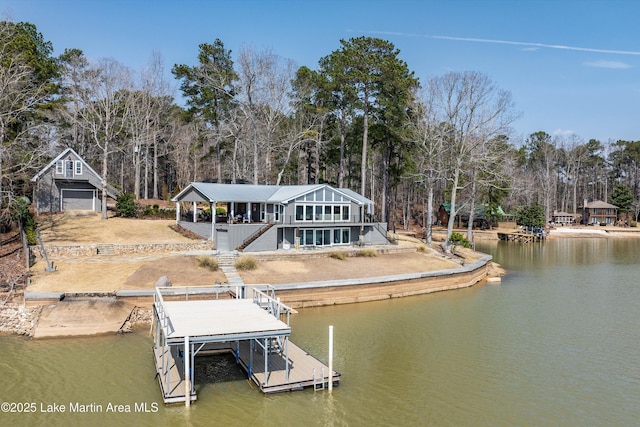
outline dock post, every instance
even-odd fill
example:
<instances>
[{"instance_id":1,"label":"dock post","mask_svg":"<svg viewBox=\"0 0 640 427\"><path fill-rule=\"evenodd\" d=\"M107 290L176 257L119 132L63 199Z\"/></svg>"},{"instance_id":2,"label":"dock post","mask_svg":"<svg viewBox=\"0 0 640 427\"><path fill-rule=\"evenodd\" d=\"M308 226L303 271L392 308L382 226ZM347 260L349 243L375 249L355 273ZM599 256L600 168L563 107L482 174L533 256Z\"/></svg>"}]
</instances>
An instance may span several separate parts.
<instances>
[{"instance_id":1,"label":"dock post","mask_svg":"<svg viewBox=\"0 0 640 427\"><path fill-rule=\"evenodd\" d=\"M189 336L185 336L184 349L184 367L185 389L185 407L188 408L190 407L191 388L190 363L189 338Z\"/></svg>"},{"instance_id":2,"label":"dock post","mask_svg":"<svg viewBox=\"0 0 640 427\"><path fill-rule=\"evenodd\" d=\"M333 386L333 325L330 325L329 328L329 362L329 377L328 388L331 393Z\"/></svg>"}]
</instances>

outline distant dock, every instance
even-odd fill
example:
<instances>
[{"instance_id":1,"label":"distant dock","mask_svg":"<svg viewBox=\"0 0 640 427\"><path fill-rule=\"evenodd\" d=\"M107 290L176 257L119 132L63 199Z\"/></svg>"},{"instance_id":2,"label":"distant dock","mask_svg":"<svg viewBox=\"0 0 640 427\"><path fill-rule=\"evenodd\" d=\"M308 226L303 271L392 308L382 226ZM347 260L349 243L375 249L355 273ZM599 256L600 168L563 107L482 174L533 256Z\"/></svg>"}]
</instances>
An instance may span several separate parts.
<instances>
[{"instance_id":1,"label":"distant dock","mask_svg":"<svg viewBox=\"0 0 640 427\"><path fill-rule=\"evenodd\" d=\"M337 371L330 372L328 367L288 340L291 330L289 324L290 308L280 302L271 295L253 288L248 289L252 297L245 299L188 300L188 292L182 301L165 301L161 288L156 288L152 330L154 334L154 359L164 403L184 403L188 406L197 398L194 381L194 361L198 354L226 351L231 352L253 382L265 393L301 390L308 387L319 389L339 384L340 375Z\"/></svg>"},{"instance_id":2,"label":"distant dock","mask_svg":"<svg viewBox=\"0 0 640 427\"><path fill-rule=\"evenodd\" d=\"M532 233L514 232L499 232L497 233L499 240L506 241L513 241L518 242L527 243L544 240L545 235L536 233L536 234Z\"/></svg>"}]
</instances>

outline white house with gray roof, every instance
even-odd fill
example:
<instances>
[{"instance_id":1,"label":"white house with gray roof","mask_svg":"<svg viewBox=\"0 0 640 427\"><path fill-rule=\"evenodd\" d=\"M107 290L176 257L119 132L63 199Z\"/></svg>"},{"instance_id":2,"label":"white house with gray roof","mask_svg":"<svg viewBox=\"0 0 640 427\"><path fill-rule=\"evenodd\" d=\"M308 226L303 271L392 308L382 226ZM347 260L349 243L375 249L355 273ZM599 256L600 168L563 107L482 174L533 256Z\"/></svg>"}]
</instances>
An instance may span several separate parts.
<instances>
[{"instance_id":1,"label":"white house with gray roof","mask_svg":"<svg viewBox=\"0 0 640 427\"><path fill-rule=\"evenodd\" d=\"M193 182L172 199L176 204L176 220L181 226L214 241L218 250L266 251L298 247L309 248L352 245L357 244L386 244L386 223L375 223L371 221L372 201L348 189L336 189L326 184L308 185L262 185L224 184ZM216 207L225 209L226 215L215 215Z\"/></svg>"}]
</instances>

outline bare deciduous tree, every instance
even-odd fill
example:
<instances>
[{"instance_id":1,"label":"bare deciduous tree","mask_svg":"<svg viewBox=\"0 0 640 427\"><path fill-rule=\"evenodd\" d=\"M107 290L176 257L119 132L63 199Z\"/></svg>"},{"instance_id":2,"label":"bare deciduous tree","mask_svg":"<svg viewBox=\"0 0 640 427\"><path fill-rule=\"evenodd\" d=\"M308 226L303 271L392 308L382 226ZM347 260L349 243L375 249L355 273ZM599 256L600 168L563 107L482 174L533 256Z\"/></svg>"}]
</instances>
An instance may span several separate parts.
<instances>
[{"instance_id":1,"label":"bare deciduous tree","mask_svg":"<svg viewBox=\"0 0 640 427\"><path fill-rule=\"evenodd\" d=\"M448 168L447 177L450 184L450 214L448 223L445 250L450 251L449 242L453 229L455 216L459 209L456 204L457 193L463 187L462 176L467 170L473 154L478 152L479 145L488 143L501 134L508 132L508 127L517 116L513 112L513 105L510 93L497 88L486 75L477 72L451 73L432 79L427 86L435 122L442 123L445 131L441 133Z\"/></svg>"},{"instance_id":2,"label":"bare deciduous tree","mask_svg":"<svg viewBox=\"0 0 640 427\"><path fill-rule=\"evenodd\" d=\"M107 220L107 206L109 159L110 154L117 148L118 138L125 134L127 121L130 114L133 97L131 71L113 59L103 59L96 64L92 64L84 75L81 89L78 95L80 97L79 110L73 114L78 118L78 125L89 133L93 141L101 151L102 175L102 218Z\"/></svg>"}]
</instances>

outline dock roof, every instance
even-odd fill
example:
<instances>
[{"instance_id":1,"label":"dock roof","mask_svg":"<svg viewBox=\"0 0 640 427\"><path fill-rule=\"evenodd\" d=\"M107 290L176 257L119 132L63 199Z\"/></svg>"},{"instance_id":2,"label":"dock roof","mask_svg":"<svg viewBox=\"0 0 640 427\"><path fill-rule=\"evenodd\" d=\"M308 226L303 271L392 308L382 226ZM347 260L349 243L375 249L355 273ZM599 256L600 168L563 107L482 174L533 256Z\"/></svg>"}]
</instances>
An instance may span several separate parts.
<instances>
[{"instance_id":1,"label":"dock roof","mask_svg":"<svg viewBox=\"0 0 640 427\"><path fill-rule=\"evenodd\" d=\"M169 315L171 326L171 332L167 334L167 341L183 341L185 336L189 336L191 342L221 342L254 338L289 335L291 331L290 326L275 317L249 299L232 299L228 300L202 300L180 301L163 301L164 311Z\"/></svg>"}]
</instances>

